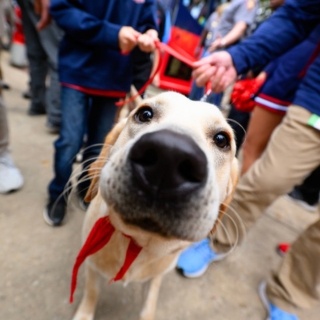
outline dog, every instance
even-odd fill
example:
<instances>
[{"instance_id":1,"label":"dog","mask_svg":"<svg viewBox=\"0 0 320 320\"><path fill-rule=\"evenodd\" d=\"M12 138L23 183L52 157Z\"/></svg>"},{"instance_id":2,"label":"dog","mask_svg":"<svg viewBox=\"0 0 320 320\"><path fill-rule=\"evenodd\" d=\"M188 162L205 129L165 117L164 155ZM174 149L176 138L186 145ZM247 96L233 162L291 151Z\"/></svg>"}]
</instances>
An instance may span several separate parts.
<instances>
[{"instance_id":1,"label":"dog","mask_svg":"<svg viewBox=\"0 0 320 320\"><path fill-rule=\"evenodd\" d=\"M122 278L123 283L151 280L147 297L140 315L140 320L153 320L155 314L157 298L162 276L174 268L180 253L192 243L203 239L213 232L226 207L231 200L238 178L238 163L235 155L236 149L233 131L218 108L208 103L192 101L180 94L173 92L166 92L144 101L125 118L119 122L107 136L99 157L90 167L91 184L86 196L86 201L91 202L86 215L83 227L83 239L85 240L98 219L107 217L114 229L111 239L102 249L88 257L85 264L86 272L85 292L73 320L93 320L98 296L99 273L108 279L112 279L123 265L128 245L132 241L142 249Z\"/></svg>"}]
</instances>

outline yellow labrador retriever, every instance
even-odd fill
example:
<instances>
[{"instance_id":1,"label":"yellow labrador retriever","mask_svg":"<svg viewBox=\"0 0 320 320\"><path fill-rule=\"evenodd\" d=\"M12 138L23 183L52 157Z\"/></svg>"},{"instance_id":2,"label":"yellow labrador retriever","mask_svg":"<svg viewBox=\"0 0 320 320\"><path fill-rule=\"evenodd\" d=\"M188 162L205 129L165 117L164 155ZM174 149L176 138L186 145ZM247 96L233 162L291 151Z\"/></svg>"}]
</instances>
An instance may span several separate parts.
<instances>
[{"instance_id":1,"label":"yellow labrador retriever","mask_svg":"<svg viewBox=\"0 0 320 320\"><path fill-rule=\"evenodd\" d=\"M83 239L86 239L95 222L102 217L108 216L115 230L108 244L96 253L86 258L86 280L83 298L73 320L93 320L98 296L98 274L112 280L124 263L130 237L138 245L143 248L123 277L124 282L151 280L148 295L140 316L140 320L149 320L154 319L157 298L162 275L174 268L178 257L182 250L193 242L201 240L213 232L216 224L225 207L231 200L238 177L238 165L235 156L235 145L233 132L218 108L208 103L192 101L177 93L168 92L143 101L141 105L131 112L127 118L118 123L107 137L99 159L91 166L90 173L92 182L86 198L91 203L87 212L83 229Z\"/></svg>"}]
</instances>

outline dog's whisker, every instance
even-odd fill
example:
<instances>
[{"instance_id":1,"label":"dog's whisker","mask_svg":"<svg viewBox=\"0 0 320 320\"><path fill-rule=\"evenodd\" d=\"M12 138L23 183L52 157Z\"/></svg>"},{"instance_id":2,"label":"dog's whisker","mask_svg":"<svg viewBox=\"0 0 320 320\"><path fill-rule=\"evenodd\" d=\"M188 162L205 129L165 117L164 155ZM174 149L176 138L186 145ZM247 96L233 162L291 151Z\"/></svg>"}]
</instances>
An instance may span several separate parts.
<instances>
[{"instance_id":1,"label":"dog's whisker","mask_svg":"<svg viewBox=\"0 0 320 320\"><path fill-rule=\"evenodd\" d=\"M229 208L238 220L240 225L243 236L245 237L247 232L246 233L246 228L244 223L242 219L235 209L230 205L226 204L224 205L228 208Z\"/></svg>"},{"instance_id":2,"label":"dog's whisker","mask_svg":"<svg viewBox=\"0 0 320 320\"><path fill-rule=\"evenodd\" d=\"M85 190L86 189L78 190L77 189L77 185L78 187L79 183L87 181L91 179L93 179L100 176L100 171L99 174L95 175L91 175L90 177L87 176L77 180L77 183L73 185L71 181L73 179L71 178L69 179L67 184L63 192L59 197L57 200L58 201L63 197L65 202L67 205L69 207L73 209L76 208L78 208L78 206L73 206L74 201L72 201L73 197L73 195L77 194L80 192ZM73 178L77 177L78 176L73 174ZM78 175L79 177L82 174L80 173Z\"/></svg>"},{"instance_id":3,"label":"dog's whisker","mask_svg":"<svg viewBox=\"0 0 320 320\"><path fill-rule=\"evenodd\" d=\"M82 153L90 149L90 148L99 147L103 147L104 145L104 143L97 143L83 148L80 150Z\"/></svg>"},{"instance_id":4,"label":"dog's whisker","mask_svg":"<svg viewBox=\"0 0 320 320\"><path fill-rule=\"evenodd\" d=\"M95 170L101 171L102 167L100 168L90 168L90 170L87 166L87 168L82 168L80 171L79 169L81 166L80 165L76 167L69 180L70 181L71 181L77 178L83 174L85 173L89 173L88 172L89 169L91 173L92 172L97 171ZM87 163L89 160L86 161ZM91 161L91 158L90 160Z\"/></svg>"},{"instance_id":5,"label":"dog's whisker","mask_svg":"<svg viewBox=\"0 0 320 320\"><path fill-rule=\"evenodd\" d=\"M98 156L96 157L92 157L88 159L87 159L80 164L76 166L76 170L79 167L84 167L89 161L90 163L90 164L96 161L103 162L107 162L109 159L109 157L102 157ZM88 167L87 165L86 168Z\"/></svg>"},{"instance_id":6,"label":"dog's whisker","mask_svg":"<svg viewBox=\"0 0 320 320\"><path fill-rule=\"evenodd\" d=\"M238 245L239 233L237 223L236 225L235 221L229 214L225 213L225 214L231 221L234 225L236 230L236 238L233 244L231 240L230 234L227 229L220 218L219 221L220 219L220 224L224 231L227 237L228 241L231 246L229 250L226 252L225 253L226 256L230 255L235 249L237 246Z\"/></svg>"},{"instance_id":7,"label":"dog's whisker","mask_svg":"<svg viewBox=\"0 0 320 320\"><path fill-rule=\"evenodd\" d=\"M229 243L231 244L232 242L231 243L231 238L229 233L227 229L224 225L222 220L219 218L217 218L217 220L223 229L227 237ZM226 255L230 254L229 253L228 251ZM232 249L233 251L233 248Z\"/></svg>"},{"instance_id":8,"label":"dog's whisker","mask_svg":"<svg viewBox=\"0 0 320 320\"><path fill-rule=\"evenodd\" d=\"M237 121L233 119L227 118L226 119L226 120L234 123L238 125L243 131L246 137L246 129Z\"/></svg>"}]
</instances>

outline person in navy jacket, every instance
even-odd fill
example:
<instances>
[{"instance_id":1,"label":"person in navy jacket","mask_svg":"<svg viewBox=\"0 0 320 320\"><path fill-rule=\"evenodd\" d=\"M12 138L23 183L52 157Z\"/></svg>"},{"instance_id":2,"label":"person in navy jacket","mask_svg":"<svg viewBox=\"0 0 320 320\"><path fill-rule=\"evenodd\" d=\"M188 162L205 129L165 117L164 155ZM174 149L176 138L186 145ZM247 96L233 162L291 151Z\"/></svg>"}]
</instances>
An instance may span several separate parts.
<instances>
[{"instance_id":1,"label":"person in navy jacket","mask_svg":"<svg viewBox=\"0 0 320 320\"><path fill-rule=\"evenodd\" d=\"M154 41L158 39L156 13L156 0L51 0L50 14L65 33L60 45L59 56L59 76L62 87L61 98L62 120L60 135L55 144L54 177L49 186L49 200L44 211L44 218L47 223L53 226L60 225L63 221L66 211L66 205L63 193L71 174L73 161L83 144L84 136L87 136L86 146L83 156L83 172L78 179L78 192L81 203L85 205L83 200L90 182L87 176L87 169L94 159L99 155L102 144L106 135L112 126L117 108L115 104L119 98L124 98L132 82L132 58L130 52L137 45L142 51L149 52L155 50Z\"/></svg>"},{"instance_id":2,"label":"person in navy jacket","mask_svg":"<svg viewBox=\"0 0 320 320\"><path fill-rule=\"evenodd\" d=\"M178 261L178 267L187 275L200 275L212 261L222 258L224 253L243 238L243 223L249 229L270 204L280 196L286 194L296 185L302 182L307 175L319 166L320 162L320 38L319 45L295 95L293 102L283 120L273 134L265 152L240 179L232 202L226 216L222 220L223 228L218 228L213 244L206 240L184 251ZM203 86L210 80L214 92L219 93L236 80L238 75L244 73L257 66L265 65L308 37L311 32L320 24L320 0L287 0L284 5L259 27L253 35L241 43L225 51L218 52L195 63L193 75L198 86ZM320 218L300 235L286 254L278 271L270 276L267 282L262 283L259 290L260 296L269 314L268 320L298 320L296 307L306 308L320 306Z\"/></svg>"}]
</instances>

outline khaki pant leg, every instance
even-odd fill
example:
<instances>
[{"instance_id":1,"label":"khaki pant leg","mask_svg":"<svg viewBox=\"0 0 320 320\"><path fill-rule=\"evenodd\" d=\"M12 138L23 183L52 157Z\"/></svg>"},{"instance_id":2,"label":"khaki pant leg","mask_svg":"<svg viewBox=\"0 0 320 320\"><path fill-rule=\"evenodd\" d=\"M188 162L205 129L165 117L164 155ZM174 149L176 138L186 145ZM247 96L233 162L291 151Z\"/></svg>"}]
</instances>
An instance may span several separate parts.
<instances>
[{"instance_id":1,"label":"khaki pant leg","mask_svg":"<svg viewBox=\"0 0 320 320\"><path fill-rule=\"evenodd\" d=\"M248 230L256 221L268 206L278 197L287 193L296 185L301 183L320 163L320 131L309 126L307 122L311 115L310 111L298 106L290 106L288 111L282 122L277 128L272 135L269 144L260 159L255 162L245 174L241 177L233 199L215 234L214 245L216 251L221 252L229 250L231 246L241 241L246 231L242 229Z\"/></svg>"},{"instance_id":2,"label":"khaki pant leg","mask_svg":"<svg viewBox=\"0 0 320 320\"><path fill-rule=\"evenodd\" d=\"M294 243L291 248L286 254L278 272L273 274L269 280L267 286L267 294L272 303L285 310L293 312L289 304L304 308L308 308L320 305L320 219L308 228Z\"/></svg>"}]
</instances>

